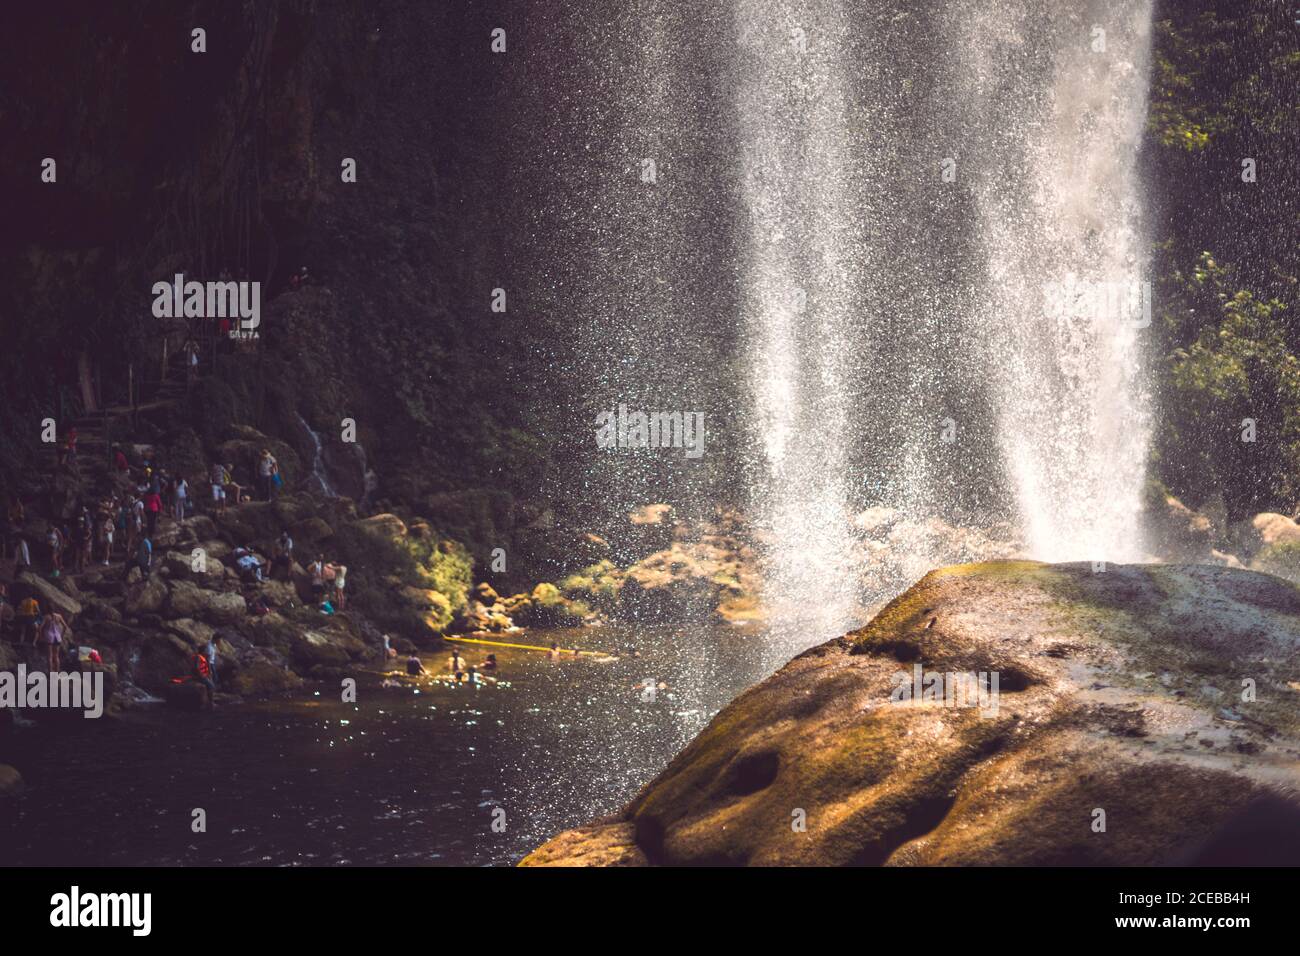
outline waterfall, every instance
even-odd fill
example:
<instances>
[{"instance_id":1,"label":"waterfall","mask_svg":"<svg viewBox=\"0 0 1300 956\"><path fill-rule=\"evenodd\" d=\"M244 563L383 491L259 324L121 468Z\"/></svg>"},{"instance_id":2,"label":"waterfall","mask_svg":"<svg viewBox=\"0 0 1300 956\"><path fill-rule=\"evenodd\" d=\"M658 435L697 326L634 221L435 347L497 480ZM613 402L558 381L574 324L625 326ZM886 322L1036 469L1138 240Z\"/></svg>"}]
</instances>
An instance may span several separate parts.
<instances>
[{"instance_id":1,"label":"waterfall","mask_svg":"<svg viewBox=\"0 0 1300 956\"><path fill-rule=\"evenodd\" d=\"M881 502L916 518L950 516L965 485L984 481L1001 490L1002 502L984 500L985 514L1014 513L1028 554L1044 560L1135 560L1144 556L1138 526L1149 426L1141 343L1150 316L1137 163L1145 116L1152 4L1099 0L1070 11L1046 0L966 0L927 14L901 7L870 13L832 2L734 0L737 159L742 171L742 318L748 333L755 453L764 463L752 490L755 509L766 534L774 655L780 657L846 630L861 604L858 564L850 531L854 507ZM882 441L891 460L872 478L850 445L864 433ZM940 419L968 437L945 451L937 439ZM868 45L872 29L892 39ZM932 59L922 37L938 42Z\"/></svg>"},{"instance_id":2,"label":"waterfall","mask_svg":"<svg viewBox=\"0 0 1300 956\"><path fill-rule=\"evenodd\" d=\"M743 237L741 316L748 331L755 448L764 465L750 497L766 542L765 555L769 570L765 599L773 625L768 647L773 664L817 638L842 633L853 621L854 589L844 583L852 580L847 438L851 422L849 349L841 346L850 337L855 305L854 280L866 254L855 234L846 64L833 54L846 28L837 11L771 4L765 0L739 0L734 7L736 43L736 106L742 205L747 229Z\"/></svg>"},{"instance_id":3,"label":"waterfall","mask_svg":"<svg viewBox=\"0 0 1300 956\"><path fill-rule=\"evenodd\" d=\"M517 203L529 237L526 301L532 314L559 316L537 350L566 388L538 394L539 404L556 401L557 488L597 530L616 529L633 507L664 500L684 515L743 502L766 570L772 663L848 629L930 567L955 560L937 524L997 534L1008 549L1046 560L1134 560L1145 556L1137 521L1150 428L1143 351L1149 309L1138 151L1144 130L1152 0L949 0L941 5L899 0L706 0L687 6L659 0L621 0L589 9L555 4L529 7L528 68L511 92L526 178ZM592 434L598 414L621 405L707 415L708 452L698 461L669 450L600 450ZM917 531L900 544L890 530L900 520ZM888 548L889 573L866 574Z\"/></svg>"},{"instance_id":4,"label":"waterfall","mask_svg":"<svg viewBox=\"0 0 1300 956\"><path fill-rule=\"evenodd\" d=\"M338 497L338 492L334 487L327 474L324 466L322 442L319 435L306 421L300 413L295 413L300 427L310 440L313 450L310 474L305 484L308 489L319 493L331 498Z\"/></svg>"},{"instance_id":5,"label":"waterfall","mask_svg":"<svg viewBox=\"0 0 1300 956\"><path fill-rule=\"evenodd\" d=\"M1145 124L1152 3L1100 0L1067 11L1041 1L1003 0L994 4L958 4L949 8L971 136L967 145L987 273L977 317L991 347L991 373L998 404L998 434L1031 554L1045 560L1139 560L1145 554L1137 529L1150 425L1141 346L1143 329L1151 323L1150 282L1146 275L1137 158Z\"/></svg>"}]
</instances>

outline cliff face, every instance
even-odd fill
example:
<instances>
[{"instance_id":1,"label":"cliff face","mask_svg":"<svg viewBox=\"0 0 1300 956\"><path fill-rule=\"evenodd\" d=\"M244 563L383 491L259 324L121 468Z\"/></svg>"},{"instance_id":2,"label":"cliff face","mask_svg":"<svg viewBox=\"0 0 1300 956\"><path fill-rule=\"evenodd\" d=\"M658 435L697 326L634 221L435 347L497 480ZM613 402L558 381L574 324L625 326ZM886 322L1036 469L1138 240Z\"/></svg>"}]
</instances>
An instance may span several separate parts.
<instances>
[{"instance_id":1,"label":"cliff face","mask_svg":"<svg viewBox=\"0 0 1300 956\"><path fill-rule=\"evenodd\" d=\"M778 865L1153 864L1212 859L1221 862L1297 862L1296 810L1275 799L1300 784L1300 588L1264 574L1199 566L1107 566L994 562L935 570L884 609L867 627L805 652L731 704L618 817L560 835L526 858L523 865L690 864ZM1241 826L1249 807L1268 807L1275 836L1239 842L1227 858L1215 835ZM998 674L997 695L943 693L955 675ZM924 699L931 675L940 675L937 700Z\"/></svg>"},{"instance_id":2,"label":"cliff face","mask_svg":"<svg viewBox=\"0 0 1300 956\"><path fill-rule=\"evenodd\" d=\"M18 20L0 43L5 98L0 117L6 143L0 173L9 187L0 286L13 311L5 316L0 371L6 414L0 426L0 486L34 494L41 465L40 420L53 416L61 432L89 405L107 406L157 395L167 345L174 356L186 331L166 329L151 315L151 284L181 271L190 279L232 278L263 283L262 337L256 352L224 356L174 414L156 417L143 436L165 453L200 442L209 451L243 425L289 441L305 462L312 451L298 415L324 438L326 460L352 451L337 441L343 420L352 419L386 501L429 514L477 549L514 542L517 498L532 498L543 477L527 406L513 391L526 375L522 335L487 311L492 288L511 285L502 245L509 211L500 188L511 160L509 124L500 112L488 35L503 4L323 5L306 0L235 4L146 2L120 7L76 2L62 5L58 14ZM307 292L287 294L288 278L305 266L312 277ZM39 181L45 156L55 160L55 183ZM343 161L356 161L356 182L343 182ZM192 50L194 29L204 30L205 53ZM205 362L216 347L204 340Z\"/></svg>"}]
</instances>

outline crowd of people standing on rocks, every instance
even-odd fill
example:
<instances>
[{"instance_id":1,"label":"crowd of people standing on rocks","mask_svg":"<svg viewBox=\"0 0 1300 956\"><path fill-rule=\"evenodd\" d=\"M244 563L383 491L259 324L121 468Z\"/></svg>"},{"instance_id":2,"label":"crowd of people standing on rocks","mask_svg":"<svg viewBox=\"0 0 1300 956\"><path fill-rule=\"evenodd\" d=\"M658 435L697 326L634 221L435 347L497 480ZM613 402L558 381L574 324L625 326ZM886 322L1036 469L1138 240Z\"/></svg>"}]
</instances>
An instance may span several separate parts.
<instances>
[{"instance_id":1,"label":"crowd of people standing on rocks","mask_svg":"<svg viewBox=\"0 0 1300 956\"><path fill-rule=\"evenodd\" d=\"M68 572L83 573L95 564L107 567L119 557L124 561L124 574L138 566L146 576L150 571L153 543L165 514L180 522L194 515L193 498L187 478L146 461L139 469L131 470L120 450L115 453L115 468L131 479L122 489L80 498L72 505L70 516L47 521L42 543L48 576L55 579ZM26 507L20 498L12 495L6 510L5 553L14 563L16 573L35 570L30 537L26 532Z\"/></svg>"},{"instance_id":2,"label":"crowd of people standing on rocks","mask_svg":"<svg viewBox=\"0 0 1300 956\"><path fill-rule=\"evenodd\" d=\"M200 498L186 475L144 456L133 466L121 445L110 449L109 480L98 493L79 495L75 500L38 509L45 518L43 532L32 535L27 505L22 497L11 492L4 503L4 521L0 528L0 565L6 572L0 576L0 634L20 643L46 644L50 671L59 670L61 649L71 647L72 627L62 613L34 592L12 606L5 577L12 581L27 573L56 580L66 575L81 575L96 566L107 568L120 560L122 578L127 581L135 569L146 579L154 569L156 539L166 518L181 524L195 515ZM212 513L223 513L231 503L237 505L251 497L235 480L233 464L213 463L208 474ZM278 462L268 449L262 449L255 467L258 491L264 500L273 500L283 483ZM57 447L56 473L79 474L76 428L70 428ZM329 564L331 609L342 609L346 567ZM215 683L215 646L201 666L196 662L191 679ZM99 653L92 648L82 648L82 660L99 661Z\"/></svg>"}]
</instances>

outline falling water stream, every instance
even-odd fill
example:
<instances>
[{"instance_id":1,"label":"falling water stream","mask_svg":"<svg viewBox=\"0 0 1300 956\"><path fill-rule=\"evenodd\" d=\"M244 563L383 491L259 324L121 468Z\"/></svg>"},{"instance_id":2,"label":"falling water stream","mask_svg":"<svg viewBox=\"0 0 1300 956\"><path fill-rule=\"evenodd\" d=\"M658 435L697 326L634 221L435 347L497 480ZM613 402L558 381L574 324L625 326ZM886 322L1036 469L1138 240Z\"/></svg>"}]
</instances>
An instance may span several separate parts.
<instances>
[{"instance_id":1,"label":"falling water stream","mask_svg":"<svg viewBox=\"0 0 1300 956\"><path fill-rule=\"evenodd\" d=\"M850 4L736 0L738 160L744 171L745 248L742 311L748 329L754 422L767 463L753 495L770 534L768 586L778 657L842 632L852 620L857 592L849 519L856 505L883 504L915 514L951 516L954 503L925 466L941 448L940 420L960 435L984 414L999 455L986 480L1001 482L1030 556L1046 560L1132 560L1144 557L1138 518L1148 433L1140 331L1150 322L1149 285L1145 285L1137 157L1145 117L1151 5L1096 0L1079 8L1033 0L946 4L934 18L898 12L923 34L938 38L943 54L918 77L887 44L870 65L852 59L865 45L845 29L855 10ZM966 255L971 295L955 310L914 307L901 317L889 302L917 292L883 270L901 256L937 259ZM849 447L871 420L902 410L911 417L894 433L898 466L884 492L866 502L856 497ZM973 216L967 243L942 215L927 223L929 248L889 248L888 218L934 215L922 197L943 190L953 191ZM977 379L992 407L951 416L939 386L956 362ZM932 87L908 112L913 124L933 129L932 137L890 135L889 115L901 93L929 78ZM965 343L936 349L913 331L941 320L960 327ZM944 280L931 278L919 299L938 302ZM892 338L892 351L868 348L882 334ZM901 379L878 367L881 360L907 372ZM919 170L920 190L899 172Z\"/></svg>"},{"instance_id":2,"label":"falling water stream","mask_svg":"<svg viewBox=\"0 0 1300 956\"><path fill-rule=\"evenodd\" d=\"M769 535L767 603L778 623L769 636L772 665L779 664L811 636L841 634L853 621L854 592L843 583L852 579L847 437L853 410L847 392L852 350L841 346L852 340L855 283L865 275L870 251L856 232L851 124L844 62L833 53L845 30L840 11L779 10L762 0L738 0L734 9L736 33L736 107L745 230L741 310L748 329L754 424L765 467L755 492Z\"/></svg>"},{"instance_id":3,"label":"falling water stream","mask_svg":"<svg viewBox=\"0 0 1300 956\"><path fill-rule=\"evenodd\" d=\"M1143 328L1150 324L1150 286L1146 276L1137 161L1145 120L1152 4L1093 1L1077 12L1042 14L1053 5L1006 0L994 5L972 4L953 8L955 43L974 138L971 171L987 275L977 314L993 350L999 436L1031 553L1044 560L1134 560L1144 557L1138 515L1149 431L1140 344ZM1016 49L1016 58L998 60L996 50Z\"/></svg>"}]
</instances>

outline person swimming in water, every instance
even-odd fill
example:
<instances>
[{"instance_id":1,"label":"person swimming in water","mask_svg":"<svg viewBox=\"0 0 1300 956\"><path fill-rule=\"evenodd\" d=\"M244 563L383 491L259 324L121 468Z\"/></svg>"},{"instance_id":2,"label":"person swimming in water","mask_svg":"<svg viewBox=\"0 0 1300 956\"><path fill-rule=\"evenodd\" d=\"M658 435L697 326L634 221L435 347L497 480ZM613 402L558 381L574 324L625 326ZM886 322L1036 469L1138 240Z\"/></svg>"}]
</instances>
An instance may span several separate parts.
<instances>
[{"instance_id":1,"label":"person swimming in water","mask_svg":"<svg viewBox=\"0 0 1300 956\"><path fill-rule=\"evenodd\" d=\"M561 654L558 642L552 642L550 649L550 657L553 659L558 659Z\"/></svg>"},{"instance_id":2,"label":"person swimming in water","mask_svg":"<svg viewBox=\"0 0 1300 956\"><path fill-rule=\"evenodd\" d=\"M453 672L458 672L462 670L463 664L462 658L458 649L453 649L449 662L449 670Z\"/></svg>"},{"instance_id":3,"label":"person swimming in water","mask_svg":"<svg viewBox=\"0 0 1300 956\"><path fill-rule=\"evenodd\" d=\"M406 668L408 675L416 676L425 673L422 663L416 654L413 651L408 658L406 664Z\"/></svg>"},{"instance_id":4,"label":"person swimming in water","mask_svg":"<svg viewBox=\"0 0 1300 956\"><path fill-rule=\"evenodd\" d=\"M483 665L483 670L495 670L498 666L495 653L489 653Z\"/></svg>"}]
</instances>

